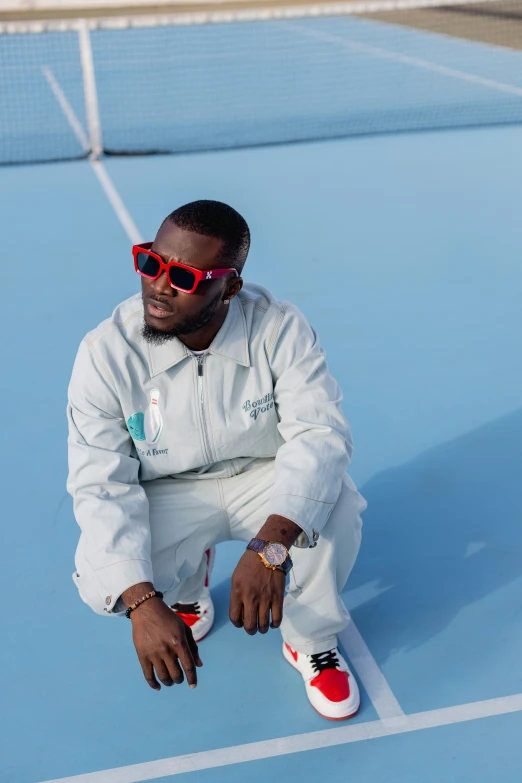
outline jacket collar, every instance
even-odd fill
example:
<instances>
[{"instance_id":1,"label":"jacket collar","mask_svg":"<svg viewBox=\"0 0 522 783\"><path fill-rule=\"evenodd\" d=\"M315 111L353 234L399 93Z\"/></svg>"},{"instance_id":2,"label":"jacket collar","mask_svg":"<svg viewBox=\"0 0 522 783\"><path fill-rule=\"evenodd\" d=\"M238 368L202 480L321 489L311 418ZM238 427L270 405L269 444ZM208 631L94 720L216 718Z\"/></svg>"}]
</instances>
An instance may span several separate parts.
<instances>
[{"instance_id":1,"label":"jacket collar","mask_svg":"<svg viewBox=\"0 0 522 783\"><path fill-rule=\"evenodd\" d=\"M248 337L245 316L238 295L231 300L225 321L208 349L210 353L228 358L246 367L250 366ZM150 375L154 377L175 365L191 354L179 339L175 338L161 345L147 344L149 361Z\"/></svg>"}]
</instances>

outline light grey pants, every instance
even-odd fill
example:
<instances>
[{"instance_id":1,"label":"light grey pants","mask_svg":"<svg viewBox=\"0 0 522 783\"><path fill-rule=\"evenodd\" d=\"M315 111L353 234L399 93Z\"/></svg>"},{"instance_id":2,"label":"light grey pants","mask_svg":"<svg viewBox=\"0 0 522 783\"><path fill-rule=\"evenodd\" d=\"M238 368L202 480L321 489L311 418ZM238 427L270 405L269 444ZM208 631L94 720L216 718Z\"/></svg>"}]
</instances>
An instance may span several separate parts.
<instances>
[{"instance_id":1,"label":"light grey pants","mask_svg":"<svg viewBox=\"0 0 522 783\"><path fill-rule=\"evenodd\" d=\"M242 540L246 542L255 537L266 520L274 476L274 459L255 461L236 477L217 479L164 479L143 483L149 502L149 517L151 532L151 552L155 587L163 592L167 603L196 601L203 588L206 567L205 550L225 540ZM336 646L336 634L345 628L348 622L346 609L339 595L354 565L360 547L362 522L360 516L367 504L346 474L338 501L321 533L316 547L304 549L293 547L291 553L294 566L290 574L281 629L284 639L297 651L309 654ZM81 539L76 558L77 569L83 577L76 581L82 599L98 613L105 614L103 598L95 587L94 579L82 554Z\"/></svg>"}]
</instances>

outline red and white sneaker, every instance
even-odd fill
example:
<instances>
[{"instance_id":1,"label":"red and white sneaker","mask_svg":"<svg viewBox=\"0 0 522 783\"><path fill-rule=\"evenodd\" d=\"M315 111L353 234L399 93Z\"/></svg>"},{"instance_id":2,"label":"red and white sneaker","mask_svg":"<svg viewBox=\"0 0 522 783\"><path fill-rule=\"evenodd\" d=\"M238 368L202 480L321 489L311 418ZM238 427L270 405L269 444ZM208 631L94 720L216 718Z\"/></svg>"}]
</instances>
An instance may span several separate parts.
<instances>
[{"instance_id":1,"label":"red and white sneaker","mask_svg":"<svg viewBox=\"0 0 522 783\"><path fill-rule=\"evenodd\" d=\"M209 585L211 572L213 567L215 556L215 547L205 551L207 562L207 568L204 586L201 594L195 603L177 603L170 608L191 628L194 640L199 642L206 637L212 628L214 621L215 612L213 603L210 594Z\"/></svg>"},{"instance_id":2,"label":"red and white sneaker","mask_svg":"<svg viewBox=\"0 0 522 783\"><path fill-rule=\"evenodd\" d=\"M360 706L360 696L357 683L339 649L335 648L311 655L303 654L293 650L288 644L283 643L283 655L290 664L301 673L305 682L307 697L314 708L322 717L332 720L341 720L349 718L356 714Z\"/></svg>"}]
</instances>

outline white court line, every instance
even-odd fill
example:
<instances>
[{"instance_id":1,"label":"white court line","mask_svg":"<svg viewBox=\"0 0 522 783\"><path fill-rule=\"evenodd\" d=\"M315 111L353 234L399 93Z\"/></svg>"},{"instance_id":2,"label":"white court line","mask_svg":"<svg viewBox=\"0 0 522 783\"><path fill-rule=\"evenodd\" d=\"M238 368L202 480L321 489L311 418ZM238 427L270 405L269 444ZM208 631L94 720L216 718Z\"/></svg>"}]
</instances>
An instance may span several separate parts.
<instances>
[{"instance_id":1,"label":"white court line","mask_svg":"<svg viewBox=\"0 0 522 783\"><path fill-rule=\"evenodd\" d=\"M361 43L339 36L326 33L292 23L291 28L305 35L323 40L340 44L344 47L373 55L380 58L392 60L467 82L477 84L487 88L515 95L522 97L522 88L502 82L481 77L471 73L443 66L431 61L405 55L389 50Z\"/></svg>"},{"instance_id":2,"label":"white court line","mask_svg":"<svg viewBox=\"0 0 522 783\"><path fill-rule=\"evenodd\" d=\"M142 236L110 178L102 162L91 156L89 162L114 211L132 244L137 244L143 241ZM82 126L70 104L64 92L50 68L43 66L42 70L65 116L82 147L87 153L91 148L86 134Z\"/></svg>"},{"instance_id":3,"label":"white court line","mask_svg":"<svg viewBox=\"0 0 522 783\"><path fill-rule=\"evenodd\" d=\"M90 145L86 134L79 120L67 99L60 85L56 79L52 70L47 66L42 66L41 70L51 89L66 118L82 148L87 153L90 149Z\"/></svg>"},{"instance_id":4,"label":"white court line","mask_svg":"<svg viewBox=\"0 0 522 783\"><path fill-rule=\"evenodd\" d=\"M372 655L351 617L350 622L346 629L339 634L339 638L347 654L354 669L365 689L379 717L383 721L404 716L403 711L378 665Z\"/></svg>"},{"instance_id":5,"label":"white court line","mask_svg":"<svg viewBox=\"0 0 522 783\"><path fill-rule=\"evenodd\" d=\"M138 244L144 241L142 236L108 174L101 160L91 159L90 163L107 197L128 237L132 244Z\"/></svg>"},{"instance_id":6,"label":"white court line","mask_svg":"<svg viewBox=\"0 0 522 783\"><path fill-rule=\"evenodd\" d=\"M140 783L171 775L175 775L258 760L389 736L489 717L522 711L522 693L511 696L477 702L378 721L369 722L230 747L190 754L48 781L43 783ZM244 779L249 779L246 771Z\"/></svg>"},{"instance_id":7,"label":"white court line","mask_svg":"<svg viewBox=\"0 0 522 783\"><path fill-rule=\"evenodd\" d=\"M86 20L83 19L79 21L78 35L86 111L86 117L92 155L96 157L102 154L103 150L97 91L93 56L89 28Z\"/></svg>"}]
</instances>

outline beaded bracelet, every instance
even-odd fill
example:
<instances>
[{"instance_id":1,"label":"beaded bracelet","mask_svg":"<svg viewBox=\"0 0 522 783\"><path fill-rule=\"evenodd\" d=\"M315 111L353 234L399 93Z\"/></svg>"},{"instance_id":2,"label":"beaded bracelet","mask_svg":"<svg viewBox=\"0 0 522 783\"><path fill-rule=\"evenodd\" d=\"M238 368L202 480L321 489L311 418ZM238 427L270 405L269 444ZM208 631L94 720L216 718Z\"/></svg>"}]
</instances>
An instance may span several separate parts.
<instances>
[{"instance_id":1,"label":"beaded bracelet","mask_svg":"<svg viewBox=\"0 0 522 783\"><path fill-rule=\"evenodd\" d=\"M153 590L145 595L140 599L135 602L130 606L129 606L125 612L125 616L130 619L130 616L133 611L143 603L149 599L153 597L158 597L163 600L163 593L159 591Z\"/></svg>"}]
</instances>

